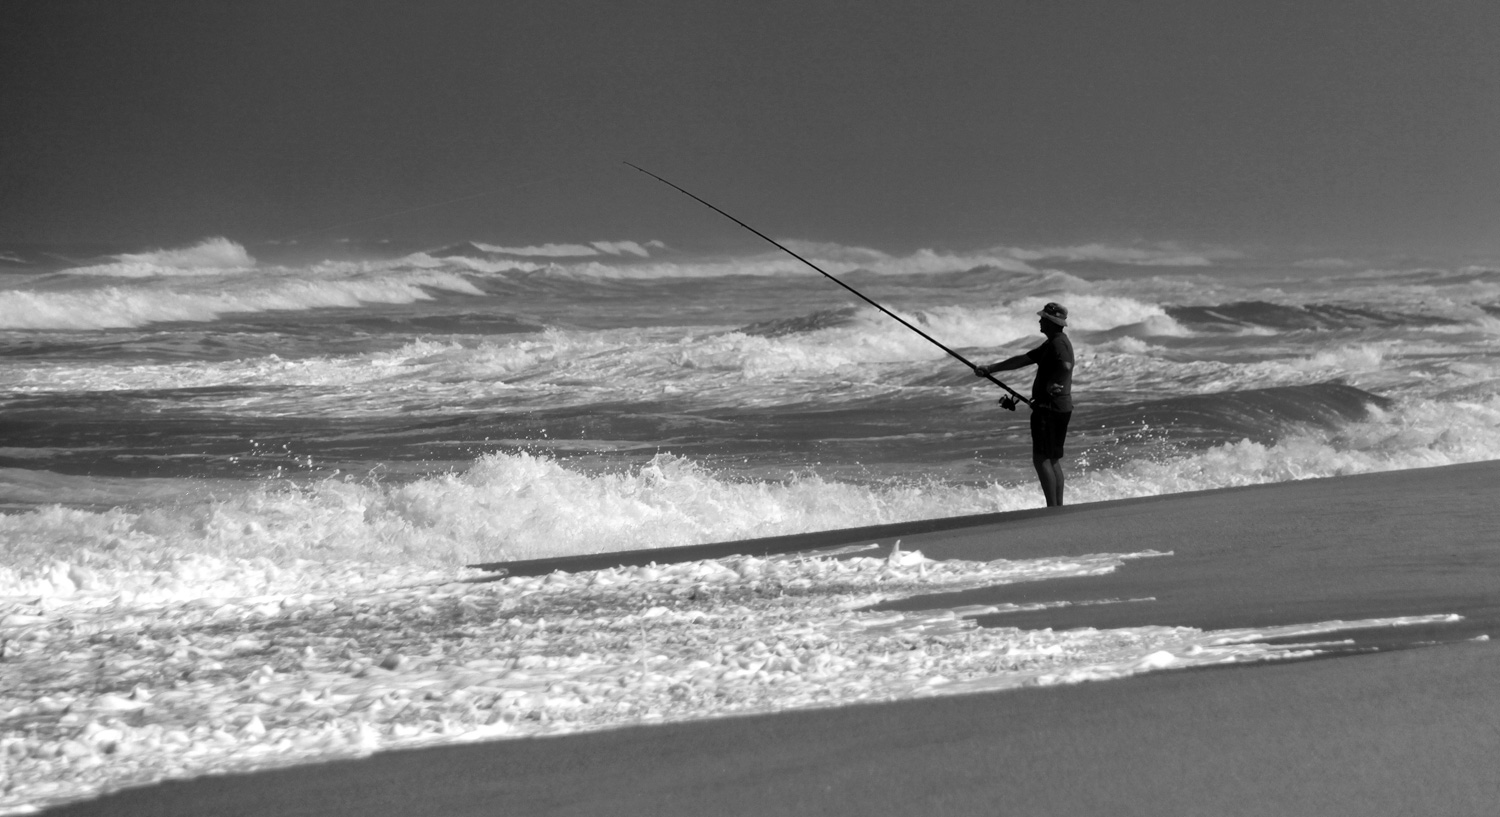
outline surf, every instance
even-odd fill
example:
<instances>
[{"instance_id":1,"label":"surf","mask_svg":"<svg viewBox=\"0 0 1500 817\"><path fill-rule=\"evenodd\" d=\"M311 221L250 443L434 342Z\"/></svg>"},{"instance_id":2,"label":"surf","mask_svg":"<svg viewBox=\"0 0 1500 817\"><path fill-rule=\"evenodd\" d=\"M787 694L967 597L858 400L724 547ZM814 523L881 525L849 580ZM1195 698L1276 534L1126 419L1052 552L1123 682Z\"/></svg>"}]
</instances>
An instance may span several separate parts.
<instances>
[{"instance_id":1,"label":"surf","mask_svg":"<svg viewBox=\"0 0 1500 817\"><path fill-rule=\"evenodd\" d=\"M133 490L123 481L60 475L0 479L13 512L0 515L0 540L9 555L0 582L18 592L32 592L59 564L87 563L96 575L150 583L164 565L201 559L224 565L290 564L299 559L438 566L694 544L1029 508L1038 502L1029 479L960 484L917 478L848 482L801 470L776 479L750 477L666 452L627 468L585 468L546 454L496 452L482 455L458 471L387 483L375 477L347 475L298 482L292 478L161 482L154 497L143 482L135 502L101 508ZM1267 442L1246 437L1194 450L1137 448L1135 455L1108 461L1108 442L1084 433L1069 464L1069 499L1076 503L1494 459L1500 456L1500 397L1477 405L1431 401L1394 404L1332 386L1235 398L1223 404L1261 408L1300 402L1304 423ZM1316 422L1328 413L1346 415L1344 421Z\"/></svg>"},{"instance_id":2,"label":"surf","mask_svg":"<svg viewBox=\"0 0 1500 817\"><path fill-rule=\"evenodd\" d=\"M484 294L461 276L439 271L396 271L379 276L341 275L308 276L301 271L259 270L252 274L240 270L233 278L206 283L201 280L146 281L102 286L79 285L0 290L0 330L60 330L83 331L138 328L154 324L216 322L228 316L272 312L302 312L321 309L356 309L373 304L410 304L434 299L434 289L478 296Z\"/></svg>"}]
</instances>

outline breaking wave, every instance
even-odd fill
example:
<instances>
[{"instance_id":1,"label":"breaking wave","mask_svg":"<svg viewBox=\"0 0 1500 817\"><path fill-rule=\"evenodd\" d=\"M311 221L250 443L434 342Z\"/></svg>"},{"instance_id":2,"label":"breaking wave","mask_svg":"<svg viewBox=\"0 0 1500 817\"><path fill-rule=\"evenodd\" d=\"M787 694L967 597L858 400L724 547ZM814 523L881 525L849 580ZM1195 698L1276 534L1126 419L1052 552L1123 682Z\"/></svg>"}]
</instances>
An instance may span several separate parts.
<instances>
[{"instance_id":1,"label":"breaking wave","mask_svg":"<svg viewBox=\"0 0 1500 817\"><path fill-rule=\"evenodd\" d=\"M860 486L805 474L778 481L747 481L717 473L688 458L662 454L643 466L619 473L585 473L544 455L494 453L481 456L462 472L424 478L400 485L332 478L310 484L216 481L160 482L156 507L94 511L54 505L0 517L0 541L10 554L3 572L46 573L54 562L87 551L99 562L175 559L193 553L216 557L291 559L352 559L373 564L456 564L674 546L1036 507L1041 495L1029 481L978 486L905 481ZM1080 453L1067 490L1075 503L1500 458L1500 397L1468 406L1429 400L1392 404L1352 390L1326 385L1293 392L1271 392L1234 398L1241 407L1275 403L1297 407L1307 424L1270 442L1245 438L1193 452L1130 459L1101 467L1100 447ZM97 500L120 488L90 477L52 476L44 492L61 502ZM0 472L0 488L38 493L37 472Z\"/></svg>"},{"instance_id":2,"label":"breaking wave","mask_svg":"<svg viewBox=\"0 0 1500 817\"><path fill-rule=\"evenodd\" d=\"M256 260L250 256L243 246L226 238L217 237L206 239L190 247L133 254L119 254L106 263L62 270L67 275L135 278L205 275L219 275L248 271L256 266Z\"/></svg>"},{"instance_id":3,"label":"breaking wave","mask_svg":"<svg viewBox=\"0 0 1500 817\"><path fill-rule=\"evenodd\" d=\"M429 264L434 259L471 269L495 272L544 272L549 275L580 279L686 279L740 276L763 277L817 274L796 258L775 250L750 256L694 258L685 256L667 257L646 254L646 247L660 249L660 242L652 242L643 247L632 242L595 242L590 245L555 245L515 248L496 247L476 243L412 256L409 260ZM840 275L858 272L886 275L939 274L985 269L1016 273L1038 273L1031 264L1005 253L950 253L924 249L907 255L895 255L869 249L793 241L786 244L829 274ZM614 256L609 262L597 260L600 255ZM548 263L538 263L537 258L551 259Z\"/></svg>"},{"instance_id":4,"label":"breaking wave","mask_svg":"<svg viewBox=\"0 0 1500 817\"><path fill-rule=\"evenodd\" d=\"M1394 404L1391 400L1345 384L1332 382L1307 385L1285 386L1180 396L1119 406L1090 409L1087 421L1098 426L1123 429L1137 426L1162 430L1183 436L1190 431L1194 439L1227 442L1245 439L1266 443L1276 442L1292 429L1313 428L1332 431L1369 417L1372 410L1388 411Z\"/></svg>"},{"instance_id":5,"label":"breaking wave","mask_svg":"<svg viewBox=\"0 0 1500 817\"><path fill-rule=\"evenodd\" d=\"M1178 322L1195 330L1207 332L1236 332L1248 329L1265 329L1279 331L1441 326L1457 324L1459 320L1446 316L1379 310L1371 308L1317 303L1302 305L1279 304L1260 301L1244 301L1208 306L1167 306L1167 313Z\"/></svg>"},{"instance_id":6,"label":"breaking wave","mask_svg":"<svg viewBox=\"0 0 1500 817\"><path fill-rule=\"evenodd\" d=\"M89 330L139 327L154 323L187 321L194 322L214 321L227 314L359 307L366 304L403 304L432 299L430 288L479 296L485 294L459 275L440 271L414 271L387 275L309 279L299 272L259 271L213 286L175 287L144 284L84 288L0 291L0 329L39 330Z\"/></svg>"}]
</instances>

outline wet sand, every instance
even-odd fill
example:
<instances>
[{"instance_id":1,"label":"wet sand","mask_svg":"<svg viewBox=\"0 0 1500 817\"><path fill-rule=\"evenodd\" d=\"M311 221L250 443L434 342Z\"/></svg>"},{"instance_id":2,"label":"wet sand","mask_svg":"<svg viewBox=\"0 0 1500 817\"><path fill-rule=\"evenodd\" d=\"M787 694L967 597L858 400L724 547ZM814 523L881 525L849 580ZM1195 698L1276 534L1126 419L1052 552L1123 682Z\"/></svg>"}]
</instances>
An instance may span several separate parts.
<instances>
[{"instance_id":1,"label":"wet sand","mask_svg":"<svg viewBox=\"0 0 1500 817\"><path fill-rule=\"evenodd\" d=\"M1076 605L980 618L981 625L1056 629L1154 624L1220 628L1446 613L1465 617L1456 623L1358 633L1329 658L1285 664L1155 673L1122 680L381 754L366 759L156 785L56 809L48 814L90 815L847 814L1147 814L1492 815L1500 806L1500 683L1500 649L1482 636L1500 634L1500 462L1317 480L680 549L508 565L516 573L747 553L762 554L895 539L934 558L992 559L1157 549L1173 556L1133 561L1108 576L1020 584L890 604L899 609L1068 600Z\"/></svg>"}]
</instances>

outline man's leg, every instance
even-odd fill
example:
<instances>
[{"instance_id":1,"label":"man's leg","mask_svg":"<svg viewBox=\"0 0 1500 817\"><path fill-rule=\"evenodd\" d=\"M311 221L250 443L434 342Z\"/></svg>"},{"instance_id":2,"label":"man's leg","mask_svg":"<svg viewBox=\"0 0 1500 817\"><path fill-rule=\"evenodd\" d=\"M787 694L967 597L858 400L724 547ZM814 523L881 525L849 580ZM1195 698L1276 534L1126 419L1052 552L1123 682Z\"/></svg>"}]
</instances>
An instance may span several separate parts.
<instances>
[{"instance_id":1,"label":"man's leg","mask_svg":"<svg viewBox=\"0 0 1500 817\"><path fill-rule=\"evenodd\" d=\"M1064 482L1064 474L1059 460L1036 456L1033 461L1044 495L1047 507L1061 506L1063 502Z\"/></svg>"},{"instance_id":2,"label":"man's leg","mask_svg":"<svg viewBox=\"0 0 1500 817\"><path fill-rule=\"evenodd\" d=\"M1034 409L1029 420L1033 443L1033 461L1044 495L1046 506L1051 507L1063 505L1064 483L1064 474L1060 463L1071 412L1065 413Z\"/></svg>"}]
</instances>

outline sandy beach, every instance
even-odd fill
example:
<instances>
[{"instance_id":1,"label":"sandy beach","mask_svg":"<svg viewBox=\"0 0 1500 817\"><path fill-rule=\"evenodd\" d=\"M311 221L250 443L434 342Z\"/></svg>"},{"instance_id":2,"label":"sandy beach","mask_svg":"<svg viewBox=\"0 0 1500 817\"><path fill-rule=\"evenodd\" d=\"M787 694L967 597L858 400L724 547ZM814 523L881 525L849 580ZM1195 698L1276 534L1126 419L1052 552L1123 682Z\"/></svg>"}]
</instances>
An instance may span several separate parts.
<instances>
[{"instance_id":1,"label":"sandy beach","mask_svg":"<svg viewBox=\"0 0 1500 817\"><path fill-rule=\"evenodd\" d=\"M1152 673L1116 680L740 717L377 754L368 758L153 785L48 811L60 815L221 815L704 814L1493 814L1500 795L1492 760L1500 754L1500 655L1489 638L1500 625L1500 514L1493 504L1500 465L1488 462L1195 493L688 548L508 565L515 574L739 554L770 554L873 542L921 551L932 559L1008 559L1155 549L1172 555L1131 561L1104 575L1019 583L886 603L901 610L1065 601L1070 605L978 617L981 626L1056 630L1167 625L1219 629L1446 614L1442 622L1328 634L1320 659Z\"/></svg>"}]
</instances>

